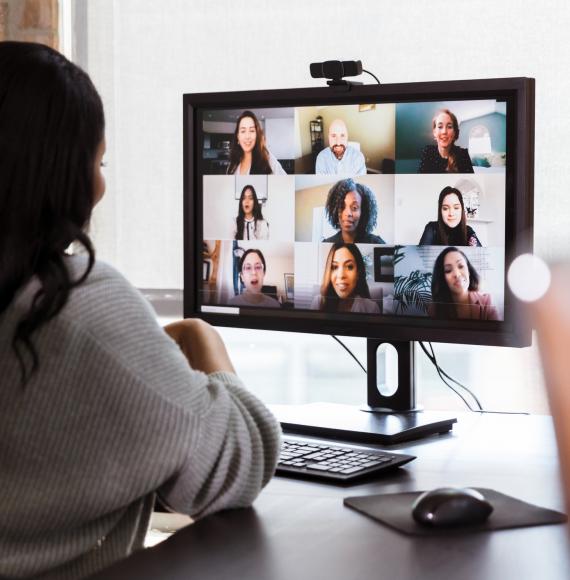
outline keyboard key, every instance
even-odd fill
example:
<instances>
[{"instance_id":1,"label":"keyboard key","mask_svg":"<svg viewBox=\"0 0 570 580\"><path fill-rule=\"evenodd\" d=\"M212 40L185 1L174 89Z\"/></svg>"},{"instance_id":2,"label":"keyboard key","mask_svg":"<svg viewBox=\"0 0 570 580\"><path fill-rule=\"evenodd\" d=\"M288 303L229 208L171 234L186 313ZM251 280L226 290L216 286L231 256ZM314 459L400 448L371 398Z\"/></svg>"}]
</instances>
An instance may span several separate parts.
<instances>
[{"instance_id":1,"label":"keyboard key","mask_svg":"<svg viewBox=\"0 0 570 580\"><path fill-rule=\"evenodd\" d=\"M307 469L309 470L322 471L328 471L331 469L330 465L324 464L310 464L312 465L307 465Z\"/></svg>"},{"instance_id":2,"label":"keyboard key","mask_svg":"<svg viewBox=\"0 0 570 580\"><path fill-rule=\"evenodd\" d=\"M361 466L354 466L347 469L342 470L341 473L345 474L349 474L354 473L361 471L365 469L365 467Z\"/></svg>"}]
</instances>

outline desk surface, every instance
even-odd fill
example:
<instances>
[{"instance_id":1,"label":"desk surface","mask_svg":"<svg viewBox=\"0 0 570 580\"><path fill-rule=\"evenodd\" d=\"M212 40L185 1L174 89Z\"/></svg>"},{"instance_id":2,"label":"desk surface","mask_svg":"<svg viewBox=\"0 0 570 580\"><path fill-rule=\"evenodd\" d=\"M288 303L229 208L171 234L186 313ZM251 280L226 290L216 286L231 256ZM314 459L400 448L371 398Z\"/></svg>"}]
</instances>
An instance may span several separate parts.
<instances>
[{"instance_id":1,"label":"desk surface","mask_svg":"<svg viewBox=\"0 0 570 580\"><path fill-rule=\"evenodd\" d=\"M275 477L250 509L229 511L211 516L179 532L160 545L138 553L96 577L101 580L136 578L140 580L224 579L271 580L315 579L366 580L377 578L392 580L439 580L446 578L489 580L546 578L552 580L570 578L570 553L566 525L556 525L434 538L405 536L343 506L342 499L348 496L423 490L447 485L487 487L547 508L565 511L558 475L558 464L551 418L542 416L461 415L453 433L389 448L418 455L415 461L381 479L344 487Z\"/></svg>"}]
</instances>

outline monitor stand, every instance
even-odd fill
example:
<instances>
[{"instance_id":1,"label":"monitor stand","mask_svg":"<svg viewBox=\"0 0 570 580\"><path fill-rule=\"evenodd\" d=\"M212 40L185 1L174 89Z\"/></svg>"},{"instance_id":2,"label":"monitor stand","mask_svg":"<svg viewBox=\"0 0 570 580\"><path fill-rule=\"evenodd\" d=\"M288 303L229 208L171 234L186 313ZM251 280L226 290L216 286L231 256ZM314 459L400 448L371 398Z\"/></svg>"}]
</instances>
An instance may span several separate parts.
<instances>
[{"instance_id":1,"label":"monitor stand","mask_svg":"<svg viewBox=\"0 0 570 580\"><path fill-rule=\"evenodd\" d=\"M374 339L367 339L367 406L362 408L346 405L323 403L315 403L303 405L275 405L271 407L285 432L372 443L387 444L394 444L406 441L449 432L458 419L448 414L422 411L416 405L416 388L414 343L410 341L386 341ZM379 349L383 345L392 345L397 354L397 385L395 391L389 394L382 394L383 381L389 373L387 368L385 347Z\"/></svg>"}]
</instances>

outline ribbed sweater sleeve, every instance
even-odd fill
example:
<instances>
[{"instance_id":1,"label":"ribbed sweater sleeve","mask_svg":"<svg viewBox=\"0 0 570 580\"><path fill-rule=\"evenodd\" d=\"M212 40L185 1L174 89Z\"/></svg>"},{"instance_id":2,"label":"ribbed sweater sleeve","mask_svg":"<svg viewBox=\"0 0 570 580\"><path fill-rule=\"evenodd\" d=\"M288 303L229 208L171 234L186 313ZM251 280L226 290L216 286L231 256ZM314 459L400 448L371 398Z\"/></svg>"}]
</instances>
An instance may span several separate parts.
<instances>
[{"instance_id":1,"label":"ribbed sweater sleeve","mask_svg":"<svg viewBox=\"0 0 570 580\"><path fill-rule=\"evenodd\" d=\"M43 578L80 578L141 547L155 492L173 509L197 517L222 509L249 505L274 472L280 439L279 425L261 402L245 389L240 380L232 373L203 374L192 369L178 347L157 324L154 314L139 292L109 266L98 262L85 283L75 289L63 311L34 336L41 368L23 390L19 381L19 368L10 346L14 326L31 295L25 292L0 321L0 480L3 491L0 497L0 576L26 577L35 573ZM70 258L68 267L77 277L86 265L81 258Z\"/></svg>"}]
</instances>

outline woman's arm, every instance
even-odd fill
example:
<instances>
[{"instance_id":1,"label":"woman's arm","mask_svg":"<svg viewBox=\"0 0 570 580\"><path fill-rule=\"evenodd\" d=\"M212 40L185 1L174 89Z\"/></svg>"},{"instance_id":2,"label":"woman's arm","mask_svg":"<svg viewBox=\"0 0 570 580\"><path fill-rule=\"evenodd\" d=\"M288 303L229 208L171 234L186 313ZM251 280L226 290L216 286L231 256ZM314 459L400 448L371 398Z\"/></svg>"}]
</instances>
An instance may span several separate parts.
<instances>
[{"instance_id":1,"label":"woman's arm","mask_svg":"<svg viewBox=\"0 0 570 580\"><path fill-rule=\"evenodd\" d=\"M433 222L429 222L425 227L423 233L419 242L419 245L436 245L435 233L433 225Z\"/></svg>"},{"instance_id":2,"label":"woman's arm","mask_svg":"<svg viewBox=\"0 0 570 580\"><path fill-rule=\"evenodd\" d=\"M269 156L269 161L271 170L274 175L286 175L286 172L281 165L275 156L269 151L268 150Z\"/></svg>"},{"instance_id":3,"label":"woman's arm","mask_svg":"<svg viewBox=\"0 0 570 580\"><path fill-rule=\"evenodd\" d=\"M199 319L186 319L167 325L164 329L169 336L174 339L186 357L191 367L207 374L222 371L236 373L222 340L216 330L205 322Z\"/></svg>"},{"instance_id":4,"label":"woman's arm","mask_svg":"<svg viewBox=\"0 0 570 580\"><path fill-rule=\"evenodd\" d=\"M418 173L430 173L429 160L428 156L429 146L427 146L422 149L420 161L418 169Z\"/></svg>"},{"instance_id":5,"label":"woman's arm","mask_svg":"<svg viewBox=\"0 0 570 580\"><path fill-rule=\"evenodd\" d=\"M458 167L460 173L474 173L472 162L467 149L457 147L457 149L460 154L460 159L458 159L457 167Z\"/></svg>"},{"instance_id":6,"label":"woman's arm","mask_svg":"<svg viewBox=\"0 0 570 580\"><path fill-rule=\"evenodd\" d=\"M265 240L269 239L269 223L265 220L258 220L256 223L256 239Z\"/></svg>"},{"instance_id":7,"label":"woman's arm","mask_svg":"<svg viewBox=\"0 0 570 580\"><path fill-rule=\"evenodd\" d=\"M527 307L537 330L539 348L543 366L543 372L551 410L555 426L562 477L567 509L570 509L570 358L567 353L570 342L570 309L568 301L570 278L570 270L566 267L553 268L551 285L544 297Z\"/></svg>"},{"instance_id":8,"label":"woman's arm","mask_svg":"<svg viewBox=\"0 0 570 580\"><path fill-rule=\"evenodd\" d=\"M469 225L468 228L467 235L468 241L468 245L474 247L482 247L482 245L475 232Z\"/></svg>"}]
</instances>

